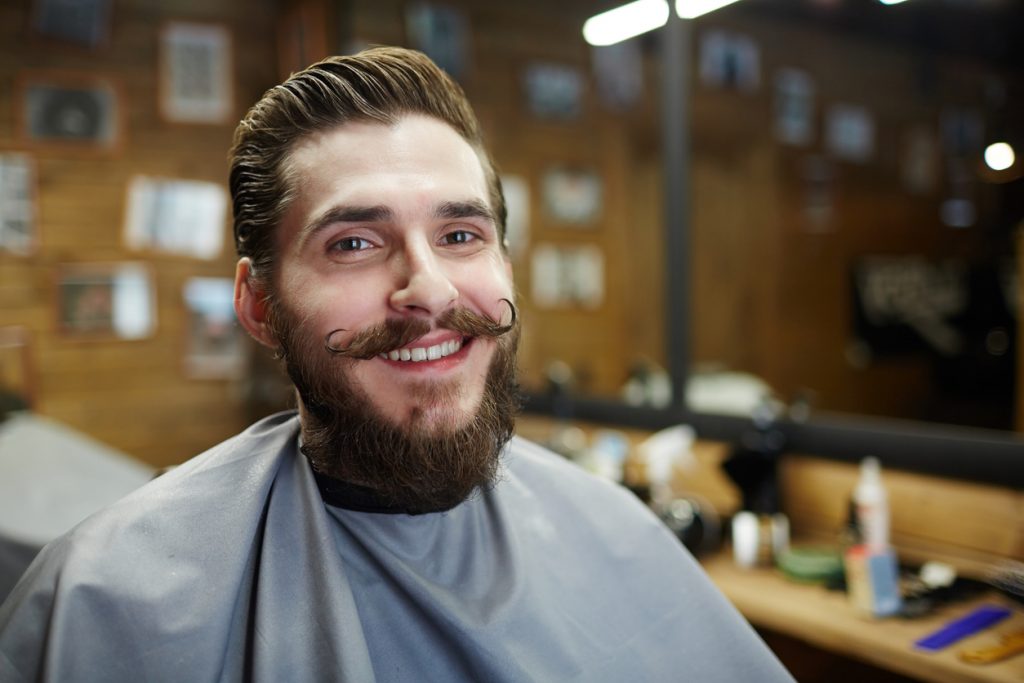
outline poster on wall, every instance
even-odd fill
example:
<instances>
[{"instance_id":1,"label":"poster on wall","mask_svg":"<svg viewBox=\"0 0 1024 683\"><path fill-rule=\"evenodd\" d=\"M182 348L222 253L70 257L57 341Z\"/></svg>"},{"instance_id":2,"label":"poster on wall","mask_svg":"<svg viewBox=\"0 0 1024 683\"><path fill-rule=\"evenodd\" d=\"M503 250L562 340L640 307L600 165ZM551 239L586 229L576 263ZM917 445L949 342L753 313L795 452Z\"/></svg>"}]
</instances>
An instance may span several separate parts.
<instances>
[{"instance_id":1,"label":"poster on wall","mask_svg":"<svg viewBox=\"0 0 1024 683\"><path fill-rule=\"evenodd\" d=\"M155 296L151 272L143 263L128 263L112 264L71 264L60 267L58 278L58 318L60 331L68 335L100 338L139 339L151 336L155 329Z\"/></svg>"},{"instance_id":2,"label":"poster on wall","mask_svg":"<svg viewBox=\"0 0 1024 683\"><path fill-rule=\"evenodd\" d=\"M875 149L875 133L874 120L866 107L850 104L841 103L830 106L826 115L825 131L826 147L833 156L841 160L864 163L873 157Z\"/></svg>"},{"instance_id":3,"label":"poster on wall","mask_svg":"<svg viewBox=\"0 0 1024 683\"><path fill-rule=\"evenodd\" d=\"M186 374L190 377L203 379L236 378L241 376L246 366L246 345L244 335L236 320L233 304L233 280L229 278L208 278L199 277L187 279L183 293L187 314L188 335L186 344L185 365Z\"/></svg>"},{"instance_id":4,"label":"poster on wall","mask_svg":"<svg viewBox=\"0 0 1024 683\"><path fill-rule=\"evenodd\" d=\"M2 422L5 414L14 411L30 409L34 402L34 388L28 330L19 326L0 327L0 422Z\"/></svg>"},{"instance_id":5,"label":"poster on wall","mask_svg":"<svg viewBox=\"0 0 1024 683\"><path fill-rule=\"evenodd\" d=\"M814 140L815 90L813 81L808 73L799 69L787 68L778 71L775 75L774 123L776 137L781 143L799 146L807 146Z\"/></svg>"},{"instance_id":6,"label":"poster on wall","mask_svg":"<svg viewBox=\"0 0 1024 683\"><path fill-rule=\"evenodd\" d=\"M917 125L908 129L905 133L903 141L901 159L901 175L904 185L911 193L921 195L933 192L937 186L939 171L939 155L934 133L926 125Z\"/></svg>"},{"instance_id":7,"label":"poster on wall","mask_svg":"<svg viewBox=\"0 0 1024 683\"><path fill-rule=\"evenodd\" d=\"M546 171L542 178L542 195L546 214L554 220L572 227L585 228L593 227L600 219L603 206L603 184L601 178L595 171L584 168L556 167Z\"/></svg>"},{"instance_id":8,"label":"poster on wall","mask_svg":"<svg viewBox=\"0 0 1024 683\"><path fill-rule=\"evenodd\" d=\"M135 175L129 182L125 226L126 245L133 250L154 250L213 260L221 253L223 243L228 204L227 192L223 186L212 182L155 178Z\"/></svg>"},{"instance_id":9,"label":"poster on wall","mask_svg":"<svg viewBox=\"0 0 1024 683\"><path fill-rule=\"evenodd\" d=\"M109 34L110 0L32 0L32 25L35 31L46 36L90 47L95 47L106 42Z\"/></svg>"},{"instance_id":10,"label":"poster on wall","mask_svg":"<svg viewBox=\"0 0 1024 683\"><path fill-rule=\"evenodd\" d=\"M757 90L760 86L760 50L752 38L743 35L717 29L707 31L702 35L700 43L699 76L702 83L709 86L749 93Z\"/></svg>"},{"instance_id":11,"label":"poster on wall","mask_svg":"<svg viewBox=\"0 0 1024 683\"><path fill-rule=\"evenodd\" d=\"M407 6L405 14L407 35L411 46L423 52L456 80L462 81L468 72L468 22L464 14L456 8L438 3L420 1L411 3Z\"/></svg>"},{"instance_id":12,"label":"poster on wall","mask_svg":"<svg viewBox=\"0 0 1024 683\"><path fill-rule=\"evenodd\" d=\"M626 40L612 45L602 46L595 46L591 48L592 63L598 96L604 105L612 111L626 111L638 103L643 93L643 61L639 40Z\"/></svg>"},{"instance_id":13,"label":"poster on wall","mask_svg":"<svg viewBox=\"0 0 1024 683\"><path fill-rule=\"evenodd\" d=\"M582 308L591 310L599 308L603 302L604 292L604 255L599 247L591 244L574 246L564 245L540 244L533 250L531 266L531 290L533 303L540 308Z\"/></svg>"},{"instance_id":14,"label":"poster on wall","mask_svg":"<svg viewBox=\"0 0 1024 683\"><path fill-rule=\"evenodd\" d=\"M38 146L51 145L97 150L109 150L118 144L119 126L118 97L113 84L107 80L89 75L57 74L27 74L20 80L20 105L23 123L23 135L31 143Z\"/></svg>"},{"instance_id":15,"label":"poster on wall","mask_svg":"<svg viewBox=\"0 0 1024 683\"><path fill-rule=\"evenodd\" d=\"M161 30L160 89L160 110L165 119L172 122L207 124L227 123L231 117L233 106L233 87L230 31L226 27L215 24L170 22Z\"/></svg>"},{"instance_id":16,"label":"poster on wall","mask_svg":"<svg viewBox=\"0 0 1024 683\"><path fill-rule=\"evenodd\" d=\"M530 111L539 118L562 120L575 120L582 114L584 86L584 78L579 69L569 65L544 62L528 65L523 73L523 84Z\"/></svg>"},{"instance_id":17,"label":"poster on wall","mask_svg":"<svg viewBox=\"0 0 1024 683\"><path fill-rule=\"evenodd\" d=\"M35 172L33 159L28 155L16 153L0 153L0 251L5 251L20 255L27 255L33 251L35 243L35 203L34 198Z\"/></svg>"},{"instance_id":18,"label":"poster on wall","mask_svg":"<svg viewBox=\"0 0 1024 683\"><path fill-rule=\"evenodd\" d=\"M506 227L506 242L510 257L515 261L520 260L526 252L530 238L530 191L527 179L522 176L511 174L504 174L500 177L507 210Z\"/></svg>"}]
</instances>

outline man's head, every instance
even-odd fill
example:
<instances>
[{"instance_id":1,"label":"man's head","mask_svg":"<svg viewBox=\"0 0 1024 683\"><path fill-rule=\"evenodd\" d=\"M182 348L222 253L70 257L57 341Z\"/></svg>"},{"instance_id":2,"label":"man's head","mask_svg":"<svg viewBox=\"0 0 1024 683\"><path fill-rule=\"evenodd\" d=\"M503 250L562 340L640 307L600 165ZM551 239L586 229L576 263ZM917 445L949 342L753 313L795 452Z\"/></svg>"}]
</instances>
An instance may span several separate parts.
<instances>
[{"instance_id":1,"label":"man's head","mask_svg":"<svg viewBox=\"0 0 1024 683\"><path fill-rule=\"evenodd\" d=\"M231 180L239 261L236 277L236 310L243 325L259 341L279 350L298 390L303 417L304 451L319 471L375 490L392 504L412 511L451 507L494 477L498 453L510 435L515 404L514 359L517 337L511 270L504 248L504 204L494 169L482 146L476 121L459 87L421 54L406 50L378 49L316 64L268 92L239 125L233 150Z\"/></svg>"}]
</instances>

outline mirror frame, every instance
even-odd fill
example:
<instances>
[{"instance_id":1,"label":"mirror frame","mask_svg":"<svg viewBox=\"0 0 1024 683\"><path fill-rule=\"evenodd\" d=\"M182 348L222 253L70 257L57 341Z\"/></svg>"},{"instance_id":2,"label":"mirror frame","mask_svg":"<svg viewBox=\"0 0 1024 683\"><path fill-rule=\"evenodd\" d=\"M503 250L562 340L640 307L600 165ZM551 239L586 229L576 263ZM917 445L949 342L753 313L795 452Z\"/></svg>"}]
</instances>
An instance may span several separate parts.
<instances>
[{"instance_id":1,"label":"mirror frame","mask_svg":"<svg viewBox=\"0 0 1024 683\"><path fill-rule=\"evenodd\" d=\"M666 332L667 363L673 390L672 404L665 408L636 407L617 400L579 396L525 395L524 411L552 415L565 420L579 420L653 430L683 423L693 426L701 439L735 442L753 425L750 418L694 412L685 403L690 352L690 263L675 256L689 253L690 168L689 57L692 53L692 23L672 14L660 33L662 76L661 129L664 147L663 166L665 240ZM827 412L814 412L805 422L783 418L777 425L786 437L785 452L806 454L854 463L869 454L878 457L885 467L1024 489L1024 435L1013 432Z\"/></svg>"}]
</instances>

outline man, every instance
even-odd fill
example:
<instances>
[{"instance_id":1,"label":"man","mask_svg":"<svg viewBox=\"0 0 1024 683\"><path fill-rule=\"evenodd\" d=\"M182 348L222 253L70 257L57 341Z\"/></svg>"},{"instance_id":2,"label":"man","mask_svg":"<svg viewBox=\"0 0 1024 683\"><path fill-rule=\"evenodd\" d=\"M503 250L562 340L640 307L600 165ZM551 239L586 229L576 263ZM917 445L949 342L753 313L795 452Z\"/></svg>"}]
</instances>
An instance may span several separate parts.
<instances>
[{"instance_id":1,"label":"man","mask_svg":"<svg viewBox=\"0 0 1024 683\"><path fill-rule=\"evenodd\" d=\"M470 108L459 88L421 53L381 48L316 64L268 92L238 126L231 175L237 248L236 309L240 322L257 340L279 352L297 389L299 413L273 416L147 485L46 548L0 611L0 680L84 681L789 681L788 674L663 526L628 494L511 435L515 398L513 361L518 333L511 272L503 244L505 211L499 183Z\"/></svg>"}]
</instances>

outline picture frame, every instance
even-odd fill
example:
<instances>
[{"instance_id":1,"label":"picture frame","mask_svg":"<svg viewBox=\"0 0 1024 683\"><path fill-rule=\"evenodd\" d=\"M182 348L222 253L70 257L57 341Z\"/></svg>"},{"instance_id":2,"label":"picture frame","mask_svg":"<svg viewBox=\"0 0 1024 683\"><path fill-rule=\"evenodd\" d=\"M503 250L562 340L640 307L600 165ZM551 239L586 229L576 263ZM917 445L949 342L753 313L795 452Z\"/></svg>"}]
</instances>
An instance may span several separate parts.
<instances>
[{"instance_id":1,"label":"picture frame","mask_svg":"<svg viewBox=\"0 0 1024 683\"><path fill-rule=\"evenodd\" d=\"M8 413L32 408L35 404L35 387L30 338L30 334L26 328L19 326L1 326L0 331L0 423Z\"/></svg>"},{"instance_id":2,"label":"picture frame","mask_svg":"<svg viewBox=\"0 0 1024 683\"><path fill-rule=\"evenodd\" d=\"M32 0L32 27L40 35L92 48L105 44L109 40L111 0Z\"/></svg>"},{"instance_id":3,"label":"picture frame","mask_svg":"<svg viewBox=\"0 0 1024 683\"><path fill-rule=\"evenodd\" d=\"M222 24L172 21L162 27L160 37L160 68L159 91L161 115L169 122L196 124L224 124L231 120L234 107L232 41L231 31Z\"/></svg>"},{"instance_id":4,"label":"picture frame","mask_svg":"<svg viewBox=\"0 0 1024 683\"><path fill-rule=\"evenodd\" d=\"M591 229L599 222L603 211L603 182L601 176L592 168L569 166L556 166L546 169L541 179L543 203L546 215L557 222L573 228L582 229Z\"/></svg>"},{"instance_id":5,"label":"picture frame","mask_svg":"<svg viewBox=\"0 0 1024 683\"><path fill-rule=\"evenodd\" d=\"M112 151L120 145L122 123L118 88L113 80L96 74L45 72L24 72L18 79L18 107L22 139L31 147L58 147L64 150L74 149L99 152Z\"/></svg>"},{"instance_id":6,"label":"picture frame","mask_svg":"<svg viewBox=\"0 0 1024 683\"><path fill-rule=\"evenodd\" d=\"M35 249L37 243L36 208L36 169L34 159L27 154L8 152L0 154L0 250L23 256L31 254Z\"/></svg>"},{"instance_id":7,"label":"picture frame","mask_svg":"<svg viewBox=\"0 0 1024 683\"><path fill-rule=\"evenodd\" d=\"M59 331L67 336L83 338L134 340L149 337L155 332L156 322L155 290L152 273L148 265L136 262L121 262L106 264L64 264L57 269L57 311Z\"/></svg>"},{"instance_id":8,"label":"picture frame","mask_svg":"<svg viewBox=\"0 0 1024 683\"><path fill-rule=\"evenodd\" d=\"M582 115L585 80L580 69L571 65L549 62L537 62L528 65L522 73L522 81L530 111L539 118L566 121L578 119Z\"/></svg>"},{"instance_id":9,"label":"picture frame","mask_svg":"<svg viewBox=\"0 0 1024 683\"><path fill-rule=\"evenodd\" d=\"M248 363L246 337L241 327L237 324L234 308L234 282L229 278L194 277L186 280L183 289L183 299L186 310L187 326L186 348L184 361L186 376L195 379L237 379L244 374Z\"/></svg>"},{"instance_id":10,"label":"picture frame","mask_svg":"<svg viewBox=\"0 0 1024 683\"><path fill-rule=\"evenodd\" d=\"M219 184L205 181L160 178L136 175L128 183L124 232L127 246L136 251L156 251L206 259L215 259L222 252L228 209L228 196L226 188Z\"/></svg>"},{"instance_id":11,"label":"picture frame","mask_svg":"<svg viewBox=\"0 0 1024 683\"><path fill-rule=\"evenodd\" d=\"M405 12L406 32L411 46L423 52L457 81L463 81L469 69L468 47L469 23L464 13L455 7L440 3L418 0L407 5Z\"/></svg>"}]
</instances>

